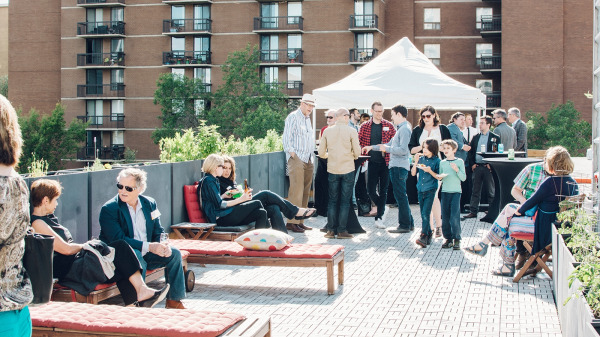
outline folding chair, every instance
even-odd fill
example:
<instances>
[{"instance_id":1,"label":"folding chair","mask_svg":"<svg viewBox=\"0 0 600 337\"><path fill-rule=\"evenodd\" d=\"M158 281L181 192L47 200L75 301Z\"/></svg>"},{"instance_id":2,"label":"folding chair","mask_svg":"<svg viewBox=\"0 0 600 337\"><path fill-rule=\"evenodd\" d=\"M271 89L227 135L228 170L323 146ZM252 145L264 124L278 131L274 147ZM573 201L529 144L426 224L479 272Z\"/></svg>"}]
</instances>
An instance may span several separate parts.
<instances>
[{"instance_id":1,"label":"folding chair","mask_svg":"<svg viewBox=\"0 0 600 337\"><path fill-rule=\"evenodd\" d=\"M551 255L552 251L552 245L550 244L535 254L531 254L532 250L532 244L534 236L533 233L512 233L511 238L523 241L524 246L531 255L524 265L513 279L513 283L518 283L521 278L525 275L531 265L536 261L538 265L534 269L539 272L543 269L552 279L553 273L549 268L546 263Z\"/></svg>"}]
</instances>

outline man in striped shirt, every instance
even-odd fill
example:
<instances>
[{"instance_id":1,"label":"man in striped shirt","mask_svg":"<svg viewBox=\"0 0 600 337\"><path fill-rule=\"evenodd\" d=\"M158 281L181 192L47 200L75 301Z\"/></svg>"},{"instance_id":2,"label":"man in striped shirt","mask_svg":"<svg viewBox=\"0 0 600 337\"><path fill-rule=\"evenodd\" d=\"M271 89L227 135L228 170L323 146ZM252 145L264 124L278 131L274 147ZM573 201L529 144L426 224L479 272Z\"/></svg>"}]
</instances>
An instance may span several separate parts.
<instances>
[{"instance_id":1,"label":"man in striped shirt","mask_svg":"<svg viewBox=\"0 0 600 337\"><path fill-rule=\"evenodd\" d=\"M308 198L314 169L313 160L313 152L315 148L315 140L310 117L315 105L315 97L311 94L304 94L298 110L291 112L286 119L283 136L283 147L286 154L287 165L290 184L288 194L288 199L292 204L307 208L308 203ZM303 224L303 220L290 219L286 225L287 229L296 232L302 232L313 229Z\"/></svg>"}]
</instances>

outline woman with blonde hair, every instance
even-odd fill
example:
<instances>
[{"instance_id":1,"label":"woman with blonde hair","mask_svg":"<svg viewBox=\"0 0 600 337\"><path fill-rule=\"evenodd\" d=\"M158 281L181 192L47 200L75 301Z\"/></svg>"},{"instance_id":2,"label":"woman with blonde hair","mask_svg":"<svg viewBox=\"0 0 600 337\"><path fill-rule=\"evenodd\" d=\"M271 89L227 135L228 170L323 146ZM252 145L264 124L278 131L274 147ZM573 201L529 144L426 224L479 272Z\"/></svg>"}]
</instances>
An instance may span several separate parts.
<instances>
[{"instance_id":1,"label":"woman with blonde hair","mask_svg":"<svg viewBox=\"0 0 600 337\"><path fill-rule=\"evenodd\" d=\"M33 300L33 294L31 284L22 263L25 243L24 239L29 226L29 201L27 185L23 179L15 170L19 160L23 142L16 112L6 97L0 95L0 274L4 276L0 278L0 336L31 336L31 320L28 305Z\"/></svg>"},{"instance_id":2,"label":"woman with blonde hair","mask_svg":"<svg viewBox=\"0 0 600 337\"><path fill-rule=\"evenodd\" d=\"M506 205L494 222L490 230L482 241L473 246L465 248L467 252L481 256L486 255L490 243L501 246L500 253L504 263L499 269L491 272L495 275L513 277L515 272L515 240L510 237L511 232L528 233L534 233L534 244L531 254L535 254L551 243L551 224L556 218L556 214L559 210L559 203L567 197L578 194L578 187L576 181L569 175L573 172L574 164L567 150L561 146L556 146L547 150L544 162L544 168L549 176L539 187L535 193L520 206L513 203ZM537 208L537 214L534 218L524 215L527 211Z\"/></svg>"}]
</instances>

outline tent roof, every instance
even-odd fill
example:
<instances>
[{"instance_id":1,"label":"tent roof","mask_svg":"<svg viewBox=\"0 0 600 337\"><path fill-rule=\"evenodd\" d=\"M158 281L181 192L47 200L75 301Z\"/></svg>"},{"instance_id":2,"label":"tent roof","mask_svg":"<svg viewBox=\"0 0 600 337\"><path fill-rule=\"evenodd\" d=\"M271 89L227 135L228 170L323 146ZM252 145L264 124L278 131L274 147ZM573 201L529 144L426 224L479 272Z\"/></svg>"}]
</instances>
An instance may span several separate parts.
<instances>
[{"instance_id":1,"label":"tent roof","mask_svg":"<svg viewBox=\"0 0 600 337\"><path fill-rule=\"evenodd\" d=\"M484 94L478 89L464 84L449 77L442 72L422 53L416 48L408 38L404 37L371 61L344 79L313 91L318 109L331 108L343 106L349 108L369 108L373 101L381 101L385 108L390 108L400 103L410 109L419 109L425 105L430 104L437 109L456 110L474 110L478 108L485 108L486 99Z\"/></svg>"}]
</instances>

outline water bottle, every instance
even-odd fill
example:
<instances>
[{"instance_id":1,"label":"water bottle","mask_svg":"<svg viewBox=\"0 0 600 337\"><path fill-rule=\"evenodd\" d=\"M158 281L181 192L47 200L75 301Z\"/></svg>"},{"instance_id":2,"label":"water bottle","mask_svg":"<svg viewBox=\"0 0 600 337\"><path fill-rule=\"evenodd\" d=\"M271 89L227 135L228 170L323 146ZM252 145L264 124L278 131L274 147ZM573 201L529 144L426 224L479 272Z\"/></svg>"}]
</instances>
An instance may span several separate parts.
<instances>
[{"instance_id":1,"label":"water bottle","mask_svg":"<svg viewBox=\"0 0 600 337\"><path fill-rule=\"evenodd\" d=\"M483 144L481 146L481 151L482 153L486 152L486 146L487 145Z\"/></svg>"},{"instance_id":2,"label":"water bottle","mask_svg":"<svg viewBox=\"0 0 600 337\"><path fill-rule=\"evenodd\" d=\"M499 153L503 153L504 147L505 146L501 143L499 144L498 145L498 151Z\"/></svg>"},{"instance_id":3,"label":"water bottle","mask_svg":"<svg viewBox=\"0 0 600 337\"><path fill-rule=\"evenodd\" d=\"M510 160L514 160L515 158L514 148L513 150L512 148L508 150L508 159Z\"/></svg>"}]
</instances>

